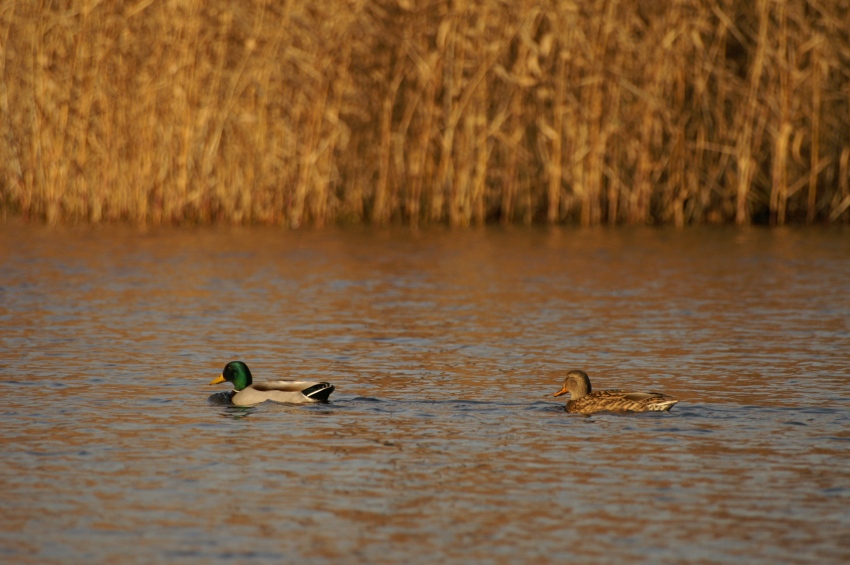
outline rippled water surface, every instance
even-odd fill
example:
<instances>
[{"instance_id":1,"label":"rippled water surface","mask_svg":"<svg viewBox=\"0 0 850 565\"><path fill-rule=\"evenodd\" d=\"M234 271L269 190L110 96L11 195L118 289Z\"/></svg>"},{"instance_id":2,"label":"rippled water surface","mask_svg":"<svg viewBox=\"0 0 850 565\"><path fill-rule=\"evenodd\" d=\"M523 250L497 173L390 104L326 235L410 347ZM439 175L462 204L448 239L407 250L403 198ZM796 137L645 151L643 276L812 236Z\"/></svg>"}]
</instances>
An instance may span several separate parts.
<instances>
[{"instance_id":1,"label":"rippled water surface","mask_svg":"<svg viewBox=\"0 0 850 565\"><path fill-rule=\"evenodd\" d=\"M0 563L679 563L683 562L838 563L850 560L850 232L846 229L500 229L463 231L218 229L48 228L9 221L0 225L0 443ZM327 405L296 406L267 403L247 409L210 405L206 398L226 385L207 386L229 360L246 360L256 377L293 377L332 381L338 388ZM551 397L570 368L586 369L596 388L659 389L682 400L669 414L582 416L565 414L561 398Z\"/></svg>"}]
</instances>

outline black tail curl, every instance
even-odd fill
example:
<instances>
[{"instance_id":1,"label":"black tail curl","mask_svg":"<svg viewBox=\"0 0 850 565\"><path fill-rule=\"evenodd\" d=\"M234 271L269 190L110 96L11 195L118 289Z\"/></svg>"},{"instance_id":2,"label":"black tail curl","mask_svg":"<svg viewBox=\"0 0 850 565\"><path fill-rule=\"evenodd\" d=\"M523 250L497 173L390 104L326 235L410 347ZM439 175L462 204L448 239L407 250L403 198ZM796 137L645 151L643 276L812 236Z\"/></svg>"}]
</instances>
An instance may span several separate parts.
<instances>
[{"instance_id":1,"label":"black tail curl","mask_svg":"<svg viewBox=\"0 0 850 565\"><path fill-rule=\"evenodd\" d=\"M303 390L302 394L307 397L323 402L327 402L329 397L334 391L335 387L329 383L323 382L314 385Z\"/></svg>"}]
</instances>

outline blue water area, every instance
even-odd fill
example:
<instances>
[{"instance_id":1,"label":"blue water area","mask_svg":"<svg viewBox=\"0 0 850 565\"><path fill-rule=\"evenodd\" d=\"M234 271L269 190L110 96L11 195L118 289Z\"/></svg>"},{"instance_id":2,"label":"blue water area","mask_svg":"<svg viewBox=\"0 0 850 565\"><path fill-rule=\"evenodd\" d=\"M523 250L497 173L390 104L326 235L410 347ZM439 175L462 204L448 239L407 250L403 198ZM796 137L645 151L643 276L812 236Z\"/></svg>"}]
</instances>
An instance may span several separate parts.
<instances>
[{"instance_id":1,"label":"blue water area","mask_svg":"<svg viewBox=\"0 0 850 565\"><path fill-rule=\"evenodd\" d=\"M541 229L422 230L353 228L295 232L269 228L141 229L117 226L48 228L11 221L0 225L0 369L3 511L0 520L0 561L12 563L499 563L552 562L598 563L840 563L850 559L850 296L850 232L843 228ZM208 401L231 385L208 385L233 358L248 362L256 380L290 378L332 382L337 388L328 403L301 405L267 403L245 408ZM596 389L659 390L681 400L667 413L574 415L564 412L565 396L554 398L568 369L585 369Z\"/></svg>"}]
</instances>

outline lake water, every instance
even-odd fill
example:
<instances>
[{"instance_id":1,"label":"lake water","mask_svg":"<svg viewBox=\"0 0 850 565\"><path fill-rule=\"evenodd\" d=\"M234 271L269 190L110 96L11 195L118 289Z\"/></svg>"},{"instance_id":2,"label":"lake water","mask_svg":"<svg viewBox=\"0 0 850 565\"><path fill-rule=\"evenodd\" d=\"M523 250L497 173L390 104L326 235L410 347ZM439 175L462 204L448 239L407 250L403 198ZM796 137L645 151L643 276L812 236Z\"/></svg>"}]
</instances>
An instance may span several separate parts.
<instances>
[{"instance_id":1,"label":"lake water","mask_svg":"<svg viewBox=\"0 0 850 565\"><path fill-rule=\"evenodd\" d=\"M721 563L838 563L850 560L850 228L528 229L491 228L468 231L346 228L295 232L270 228L150 229L34 226L12 220L0 225L0 443L0 563ZM246 360L256 378L292 377L331 381L337 388L329 404L300 406L267 403L248 409L209 405L206 398L230 385L207 386L232 359ZM563 398L552 398L571 368L587 370L595 387L658 390L681 398L670 413L583 416L564 413Z\"/></svg>"}]
</instances>

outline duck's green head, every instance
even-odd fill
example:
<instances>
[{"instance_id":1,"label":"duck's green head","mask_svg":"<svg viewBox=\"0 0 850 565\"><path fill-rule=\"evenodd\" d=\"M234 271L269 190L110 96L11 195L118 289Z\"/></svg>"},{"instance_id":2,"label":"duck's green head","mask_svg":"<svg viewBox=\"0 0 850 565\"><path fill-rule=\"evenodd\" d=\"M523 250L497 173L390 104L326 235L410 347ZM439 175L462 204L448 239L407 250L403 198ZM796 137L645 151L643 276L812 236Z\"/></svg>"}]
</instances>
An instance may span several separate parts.
<instances>
[{"instance_id":1,"label":"duck's green head","mask_svg":"<svg viewBox=\"0 0 850 565\"><path fill-rule=\"evenodd\" d=\"M584 371L578 370L572 370L567 373L563 386L561 390L552 395L556 397L569 392L573 401L590 393L592 389L588 376Z\"/></svg>"},{"instance_id":2,"label":"duck's green head","mask_svg":"<svg viewBox=\"0 0 850 565\"><path fill-rule=\"evenodd\" d=\"M240 391L252 384L252 375L247 365L241 361L233 361L226 365L221 375L209 383L210 385L217 384L227 381L231 382L235 391Z\"/></svg>"}]
</instances>

